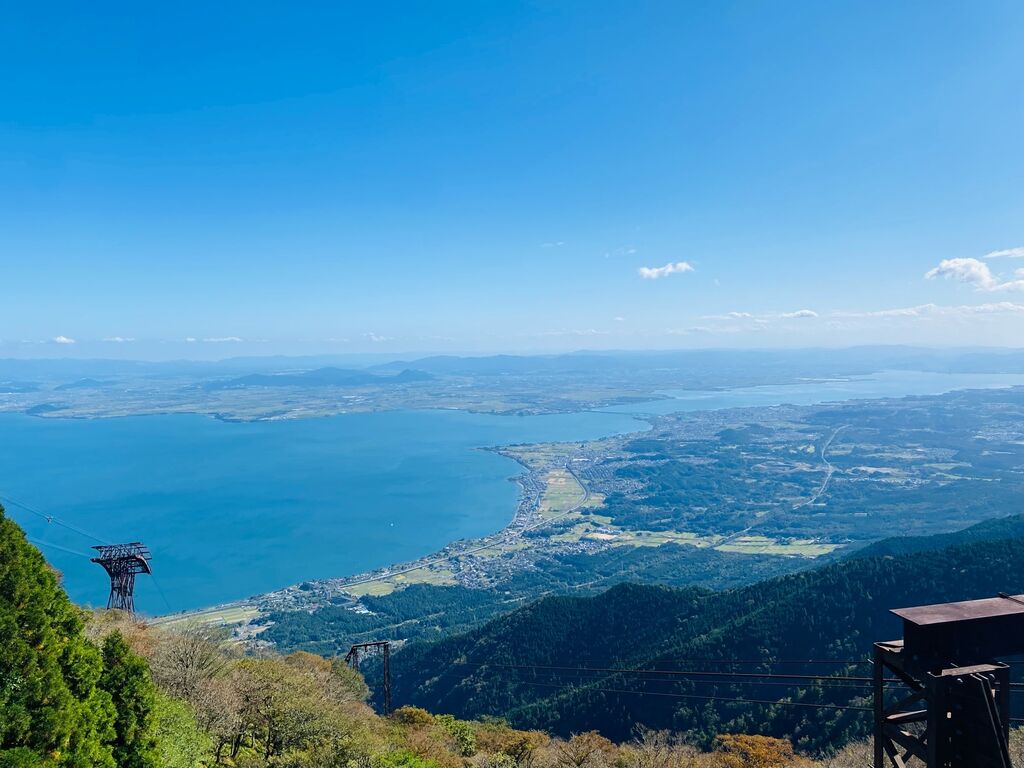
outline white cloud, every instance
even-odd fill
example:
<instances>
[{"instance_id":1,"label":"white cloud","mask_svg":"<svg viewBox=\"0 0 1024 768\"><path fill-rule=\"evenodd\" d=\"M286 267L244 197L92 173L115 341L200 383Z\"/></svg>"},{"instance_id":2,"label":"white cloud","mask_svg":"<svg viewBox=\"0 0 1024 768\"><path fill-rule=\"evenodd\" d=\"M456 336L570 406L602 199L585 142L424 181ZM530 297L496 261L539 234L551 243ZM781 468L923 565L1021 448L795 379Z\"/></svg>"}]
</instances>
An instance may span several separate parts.
<instances>
[{"instance_id":1,"label":"white cloud","mask_svg":"<svg viewBox=\"0 0 1024 768\"><path fill-rule=\"evenodd\" d=\"M229 336L227 337L208 337L203 339L203 342L208 343L240 343L244 341L242 338L235 336Z\"/></svg>"},{"instance_id":2,"label":"white cloud","mask_svg":"<svg viewBox=\"0 0 1024 768\"><path fill-rule=\"evenodd\" d=\"M389 341L393 340L392 337L385 336L377 334L373 332L368 332L363 334L363 337L374 343L380 343Z\"/></svg>"},{"instance_id":3,"label":"white cloud","mask_svg":"<svg viewBox=\"0 0 1024 768\"><path fill-rule=\"evenodd\" d=\"M194 343L198 340L194 337L186 337L185 340L188 343Z\"/></svg>"},{"instance_id":4,"label":"white cloud","mask_svg":"<svg viewBox=\"0 0 1024 768\"><path fill-rule=\"evenodd\" d=\"M805 309L794 311L781 314L780 317L784 319L792 319L815 318L819 317L818 313L812 310Z\"/></svg>"},{"instance_id":5,"label":"white cloud","mask_svg":"<svg viewBox=\"0 0 1024 768\"><path fill-rule=\"evenodd\" d=\"M935 279L941 277L974 286L975 290L986 292L998 292L1024 290L1024 280L1003 281L994 275L987 264L975 258L954 258L944 260L936 267L928 271L925 275L925 279Z\"/></svg>"},{"instance_id":6,"label":"white cloud","mask_svg":"<svg viewBox=\"0 0 1024 768\"><path fill-rule=\"evenodd\" d=\"M59 335L53 338L53 341L58 344L65 345L71 345L76 343L75 339L63 335Z\"/></svg>"},{"instance_id":7,"label":"white cloud","mask_svg":"<svg viewBox=\"0 0 1024 768\"><path fill-rule=\"evenodd\" d=\"M541 248L554 248L561 247L565 245L564 241L554 241L542 243Z\"/></svg>"},{"instance_id":8,"label":"white cloud","mask_svg":"<svg viewBox=\"0 0 1024 768\"><path fill-rule=\"evenodd\" d=\"M127 337L113 336L115 337L107 337L103 339L104 342L115 343L127 343L134 342L135 338Z\"/></svg>"},{"instance_id":9,"label":"white cloud","mask_svg":"<svg viewBox=\"0 0 1024 768\"><path fill-rule=\"evenodd\" d=\"M993 251L985 255L983 258L987 259L1004 258L1024 258L1024 247L1017 247Z\"/></svg>"},{"instance_id":10,"label":"white cloud","mask_svg":"<svg viewBox=\"0 0 1024 768\"><path fill-rule=\"evenodd\" d=\"M990 290L998 282L987 265L975 258L954 258L944 260L936 267L928 271L925 275L925 279L935 279L939 277L951 278L961 282L972 284L982 290Z\"/></svg>"},{"instance_id":11,"label":"white cloud","mask_svg":"<svg viewBox=\"0 0 1024 768\"><path fill-rule=\"evenodd\" d=\"M617 322L623 322L627 319L626 318L622 316L617 316L612 319Z\"/></svg>"},{"instance_id":12,"label":"white cloud","mask_svg":"<svg viewBox=\"0 0 1024 768\"><path fill-rule=\"evenodd\" d=\"M639 275L645 279L658 279L673 274L690 272L694 271L694 267L686 261L673 262L660 267L640 267L638 271Z\"/></svg>"}]
</instances>

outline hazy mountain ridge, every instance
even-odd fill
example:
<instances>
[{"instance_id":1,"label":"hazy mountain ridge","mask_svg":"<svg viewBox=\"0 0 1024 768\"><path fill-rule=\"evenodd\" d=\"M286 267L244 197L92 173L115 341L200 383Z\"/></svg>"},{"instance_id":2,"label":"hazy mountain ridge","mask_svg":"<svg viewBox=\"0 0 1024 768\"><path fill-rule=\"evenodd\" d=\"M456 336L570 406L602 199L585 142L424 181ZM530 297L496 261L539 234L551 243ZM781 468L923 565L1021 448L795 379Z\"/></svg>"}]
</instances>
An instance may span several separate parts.
<instances>
[{"instance_id":1,"label":"hazy mountain ridge","mask_svg":"<svg viewBox=\"0 0 1024 768\"><path fill-rule=\"evenodd\" d=\"M442 375L490 375L532 373L605 372L618 369L701 368L741 369L753 366L766 370L794 367L833 368L836 374L890 369L941 372L1024 372L1024 350L1017 348L959 348L945 349L905 346L864 346L843 348L733 350L715 349L644 351L581 351L558 354L442 355L360 354L226 357L219 360L136 360L93 358L0 358L0 378L8 382L29 379L63 379L67 381L88 377L136 375L159 376L215 376L230 373L276 373L334 367L373 372L399 372L407 367Z\"/></svg>"},{"instance_id":2,"label":"hazy mountain ridge","mask_svg":"<svg viewBox=\"0 0 1024 768\"><path fill-rule=\"evenodd\" d=\"M817 369L816 375L853 375L888 369L939 372L1024 372L1024 351L1012 348L980 349L938 349L902 346L865 346L839 349L819 348L791 350L779 349L743 350L709 349L658 351L579 351L565 354L465 356L443 355L408 359L372 366L376 370L394 370L410 366L437 374L460 375L511 375L531 373L605 373L618 370L711 369L723 372L740 372L751 368L788 374Z\"/></svg>"},{"instance_id":3,"label":"hazy mountain ridge","mask_svg":"<svg viewBox=\"0 0 1024 768\"><path fill-rule=\"evenodd\" d=\"M291 373L266 374L256 373L224 381L212 382L205 385L208 389L231 389L256 386L265 387L316 387L327 386L348 387L371 386L388 386L429 381L433 380L434 376L426 372L405 368L391 375L379 375L363 370L326 367L303 372Z\"/></svg>"},{"instance_id":4,"label":"hazy mountain ridge","mask_svg":"<svg viewBox=\"0 0 1024 768\"><path fill-rule=\"evenodd\" d=\"M580 352L548 355L414 356L357 354L226 358L218 361L187 360L143 361L96 359L0 359L0 380L6 381L2 411L85 418L179 412L208 414L234 421L313 417L360 411L439 409L508 414L568 413L668 398L667 392L724 390L769 385L793 385L860 378L887 371L906 371L946 375L1017 374L1024 372L1024 352L1018 349L937 350L906 347L864 347L844 349L697 350ZM333 387L362 387L366 390L349 399L339 399ZM55 408L30 411L44 404Z\"/></svg>"},{"instance_id":5,"label":"hazy mountain ridge","mask_svg":"<svg viewBox=\"0 0 1024 768\"><path fill-rule=\"evenodd\" d=\"M994 541L1001 541L1024 536L1024 515L1015 515L985 521L956 532L926 536L896 536L877 541L846 555L850 559L869 557L907 555L919 552L927 552L965 544Z\"/></svg>"}]
</instances>

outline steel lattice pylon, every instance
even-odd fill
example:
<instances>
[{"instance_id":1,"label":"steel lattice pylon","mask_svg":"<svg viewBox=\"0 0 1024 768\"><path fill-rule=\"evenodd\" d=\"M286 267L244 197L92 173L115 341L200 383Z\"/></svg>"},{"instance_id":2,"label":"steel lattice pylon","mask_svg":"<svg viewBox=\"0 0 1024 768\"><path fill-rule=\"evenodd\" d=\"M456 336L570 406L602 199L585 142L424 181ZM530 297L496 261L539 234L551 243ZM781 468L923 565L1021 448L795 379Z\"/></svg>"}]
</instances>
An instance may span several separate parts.
<instances>
[{"instance_id":1,"label":"steel lattice pylon","mask_svg":"<svg viewBox=\"0 0 1024 768\"><path fill-rule=\"evenodd\" d=\"M111 586L107 605L107 609L119 609L134 613L134 585L136 573L152 574L149 562L151 556L148 548L139 541L125 544L103 545L92 547L100 554L90 560L101 565L107 572L110 578Z\"/></svg>"},{"instance_id":2,"label":"steel lattice pylon","mask_svg":"<svg viewBox=\"0 0 1024 768\"><path fill-rule=\"evenodd\" d=\"M345 658L345 662L353 669L358 671L361 658L370 654L381 653L383 658L383 712L386 716L392 712L390 662L390 641L376 641L372 642L353 644Z\"/></svg>"}]
</instances>

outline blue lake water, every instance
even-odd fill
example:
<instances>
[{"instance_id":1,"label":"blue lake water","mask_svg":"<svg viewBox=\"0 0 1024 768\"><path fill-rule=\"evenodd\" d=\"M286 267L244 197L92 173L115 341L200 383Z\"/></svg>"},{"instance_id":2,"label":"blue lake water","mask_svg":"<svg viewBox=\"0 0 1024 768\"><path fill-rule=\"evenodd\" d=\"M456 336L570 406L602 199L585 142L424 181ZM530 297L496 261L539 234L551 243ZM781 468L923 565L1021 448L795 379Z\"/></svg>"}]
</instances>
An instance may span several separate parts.
<instances>
[{"instance_id":1,"label":"blue lake water","mask_svg":"<svg viewBox=\"0 0 1024 768\"><path fill-rule=\"evenodd\" d=\"M518 503L518 486L508 480L521 471L513 460L475 448L515 443L589 439L646 428L646 424L626 415L589 413L526 417L480 415L454 411L399 411L291 421L229 423L194 415L150 416L92 420L47 419L0 413L0 495L53 515L107 541L144 541L153 551L154 579L139 577L136 602L140 610L154 613L217 604L315 578L343 576L425 555L454 540L494 533L510 520ZM63 576L70 597L83 604L104 605L108 588L103 571L83 556L95 542L45 522L11 504L7 513L24 527Z\"/></svg>"},{"instance_id":2,"label":"blue lake water","mask_svg":"<svg viewBox=\"0 0 1024 768\"><path fill-rule=\"evenodd\" d=\"M663 414L731 408L782 405L810 405L856 399L871 399L917 395L937 395L956 390L997 388L1024 385L1024 374L956 373L952 374L914 371L883 371L866 376L827 380L810 380L793 384L768 385L710 391L670 390L659 393L668 396L669 399L608 407L601 411L608 413L649 414Z\"/></svg>"},{"instance_id":3,"label":"blue lake water","mask_svg":"<svg viewBox=\"0 0 1024 768\"><path fill-rule=\"evenodd\" d=\"M7 496L67 521L108 541L144 540L153 550L155 578L140 577L136 602L141 610L156 613L215 604L311 579L347 575L429 554L455 539L482 536L502 528L515 512L519 489L508 480L520 471L513 461L475 448L526 442L584 440L647 428L631 413L650 413L937 393L958 389L1024 385L1024 375L953 375L900 372L855 379L709 392L674 392L675 399L584 413L527 417L478 415L454 411L400 411L292 421L229 423L192 415L152 416L94 420L45 419L0 413L0 496ZM93 542L11 506L7 512L23 526L64 576L64 584L73 599L83 604L104 605L107 591L104 573L84 556Z\"/></svg>"}]
</instances>

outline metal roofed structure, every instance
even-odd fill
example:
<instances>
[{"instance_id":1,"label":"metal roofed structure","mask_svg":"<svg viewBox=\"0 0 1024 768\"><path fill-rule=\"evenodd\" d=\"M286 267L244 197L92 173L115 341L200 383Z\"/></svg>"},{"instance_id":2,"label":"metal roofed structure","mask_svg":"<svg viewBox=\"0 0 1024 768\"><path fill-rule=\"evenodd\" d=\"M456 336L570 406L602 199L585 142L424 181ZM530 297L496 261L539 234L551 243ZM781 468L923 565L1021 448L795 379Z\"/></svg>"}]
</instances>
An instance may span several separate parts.
<instances>
[{"instance_id":1,"label":"metal roofed structure","mask_svg":"<svg viewBox=\"0 0 1024 768\"><path fill-rule=\"evenodd\" d=\"M961 666L986 662L992 659L1024 652L1024 595L1014 596L1002 594L996 597L974 600L896 609L891 612L903 620L904 651L913 662L924 667L929 667L935 664Z\"/></svg>"},{"instance_id":2,"label":"metal roofed structure","mask_svg":"<svg viewBox=\"0 0 1024 768\"><path fill-rule=\"evenodd\" d=\"M931 768L1011 768L1008 749L1010 668L996 659L1024 652L1024 596L999 593L998 597L896 609L891 612L903 620L904 639L875 643L874 668L874 766L904 768L908 759L917 758Z\"/></svg>"}]
</instances>

